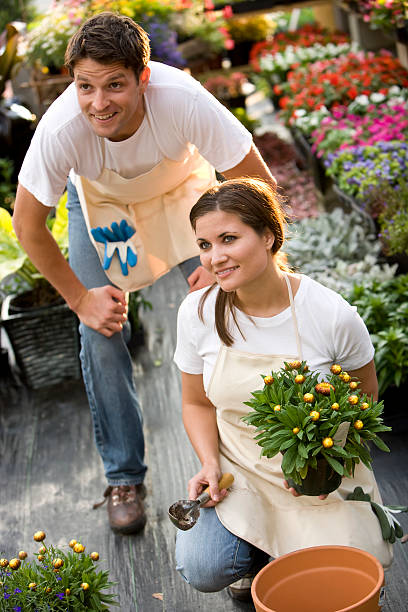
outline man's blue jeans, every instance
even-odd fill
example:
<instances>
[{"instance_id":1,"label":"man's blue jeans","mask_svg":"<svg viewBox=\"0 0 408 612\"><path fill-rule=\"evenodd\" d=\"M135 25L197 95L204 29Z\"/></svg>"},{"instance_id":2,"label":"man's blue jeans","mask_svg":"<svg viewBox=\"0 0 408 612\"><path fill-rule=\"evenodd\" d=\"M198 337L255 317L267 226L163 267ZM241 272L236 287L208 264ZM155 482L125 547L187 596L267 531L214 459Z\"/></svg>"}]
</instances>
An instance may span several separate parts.
<instances>
[{"instance_id":1,"label":"man's blue jeans","mask_svg":"<svg viewBox=\"0 0 408 612\"><path fill-rule=\"evenodd\" d=\"M102 459L108 483L113 486L124 484L140 484L143 480L147 469L144 460L144 440L142 416L133 379L131 358L125 340L126 330L109 338L80 323L81 349L80 355L85 386L91 411L96 445ZM70 179L67 183L69 223L69 263L80 280L88 289L112 284L105 274L96 251L90 240L76 190ZM182 263L180 267L186 278L199 264L199 258Z\"/></svg>"},{"instance_id":2,"label":"man's blue jeans","mask_svg":"<svg viewBox=\"0 0 408 612\"><path fill-rule=\"evenodd\" d=\"M219 591L248 574L254 575L269 562L270 558L268 554L236 536L226 529L219 520L214 508L201 508L198 523L188 531L177 531L176 548L176 568L185 580L196 589L203 592L214 592Z\"/></svg>"}]
</instances>

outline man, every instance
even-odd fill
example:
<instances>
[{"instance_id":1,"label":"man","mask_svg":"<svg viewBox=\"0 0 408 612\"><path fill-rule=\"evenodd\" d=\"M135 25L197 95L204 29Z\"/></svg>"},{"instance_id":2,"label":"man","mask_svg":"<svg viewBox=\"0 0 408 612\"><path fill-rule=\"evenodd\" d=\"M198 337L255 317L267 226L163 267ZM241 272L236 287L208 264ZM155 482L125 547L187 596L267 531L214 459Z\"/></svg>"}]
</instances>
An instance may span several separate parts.
<instances>
[{"instance_id":1,"label":"man","mask_svg":"<svg viewBox=\"0 0 408 612\"><path fill-rule=\"evenodd\" d=\"M75 80L47 111L38 126L20 172L13 221L18 238L34 263L62 295L80 320L82 372L91 409L96 445L103 461L108 484L106 491L109 521L113 531L133 534L144 527L146 519L143 501L145 490L144 442L140 409L132 377L132 364L123 333L127 310L125 293L150 284L177 264L194 290L213 282L199 265L198 252L188 219L189 210L204 190L215 182L215 168L228 178L247 175L260 177L274 184L274 180L252 142L251 136L235 118L196 81L183 71L150 60L148 35L129 18L103 12L84 23L69 42L65 62ZM66 185L68 174L69 244L69 265L45 226L50 207L55 206Z\"/></svg>"}]
</instances>

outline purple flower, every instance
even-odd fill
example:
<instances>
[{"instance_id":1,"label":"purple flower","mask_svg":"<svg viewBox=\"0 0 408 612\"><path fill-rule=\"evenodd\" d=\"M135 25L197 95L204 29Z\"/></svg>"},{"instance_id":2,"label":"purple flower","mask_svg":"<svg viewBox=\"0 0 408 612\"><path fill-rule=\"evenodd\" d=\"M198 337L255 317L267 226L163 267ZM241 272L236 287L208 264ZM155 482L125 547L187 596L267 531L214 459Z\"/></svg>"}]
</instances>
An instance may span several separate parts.
<instances>
[{"instance_id":1,"label":"purple flower","mask_svg":"<svg viewBox=\"0 0 408 612\"><path fill-rule=\"evenodd\" d=\"M65 595L62 591L61 593L57 593L56 597L60 599L61 601L65 596Z\"/></svg>"},{"instance_id":2,"label":"purple flower","mask_svg":"<svg viewBox=\"0 0 408 612\"><path fill-rule=\"evenodd\" d=\"M21 612L22 610L23 609L19 606L15 606L14 608L13 606L13 610L16 612Z\"/></svg>"},{"instance_id":3,"label":"purple flower","mask_svg":"<svg viewBox=\"0 0 408 612\"><path fill-rule=\"evenodd\" d=\"M4 599L6 599L6 600L10 598L10 594L6 593L4 593Z\"/></svg>"},{"instance_id":4,"label":"purple flower","mask_svg":"<svg viewBox=\"0 0 408 612\"><path fill-rule=\"evenodd\" d=\"M22 591L22 590L18 588L15 588L14 592L15 594L23 592Z\"/></svg>"}]
</instances>

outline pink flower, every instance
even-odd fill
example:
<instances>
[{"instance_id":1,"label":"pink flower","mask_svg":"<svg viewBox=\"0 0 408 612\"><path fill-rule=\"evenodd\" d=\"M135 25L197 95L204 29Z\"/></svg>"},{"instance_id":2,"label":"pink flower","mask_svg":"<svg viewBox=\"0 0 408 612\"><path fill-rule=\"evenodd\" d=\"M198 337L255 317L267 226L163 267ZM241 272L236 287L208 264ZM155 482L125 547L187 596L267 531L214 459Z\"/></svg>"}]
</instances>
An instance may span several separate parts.
<instances>
[{"instance_id":1,"label":"pink flower","mask_svg":"<svg viewBox=\"0 0 408 612\"><path fill-rule=\"evenodd\" d=\"M224 19L228 20L229 19L233 17L233 10L231 6L230 5L226 5L223 9L222 12Z\"/></svg>"},{"instance_id":2,"label":"pink flower","mask_svg":"<svg viewBox=\"0 0 408 612\"><path fill-rule=\"evenodd\" d=\"M224 42L224 47L228 50L230 50L234 48L235 46L234 40L230 39L232 38L226 38Z\"/></svg>"},{"instance_id":3,"label":"pink flower","mask_svg":"<svg viewBox=\"0 0 408 612\"><path fill-rule=\"evenodd\" d=\"M214 2L213 4L212 0L204 0L204 4L205 10L207 10L212 11L215 7Z\"/></svg>"}]
</instances>

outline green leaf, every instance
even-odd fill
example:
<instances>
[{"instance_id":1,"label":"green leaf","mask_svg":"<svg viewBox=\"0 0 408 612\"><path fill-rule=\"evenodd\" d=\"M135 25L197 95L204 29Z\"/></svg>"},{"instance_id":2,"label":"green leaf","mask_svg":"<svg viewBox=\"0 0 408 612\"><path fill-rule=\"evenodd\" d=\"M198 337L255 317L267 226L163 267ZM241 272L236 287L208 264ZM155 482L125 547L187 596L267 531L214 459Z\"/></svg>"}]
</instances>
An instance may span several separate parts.
<instances>
[{"instance_id":1,"label":"green leaf","mask_svg":"<svg viewBox=\"0 0 408 612\"><path fill-rule=\"evenodd\" d=\"M326 459L329 464L336 472L342 476L344 475L344 468L342 464L338 461L322 450L322 454Z\"/></svg>"}]
</instances>

